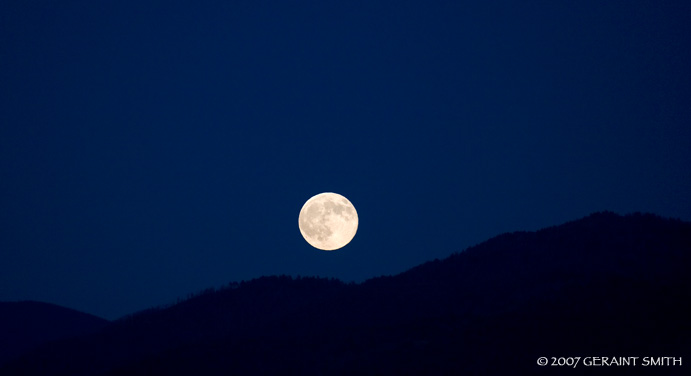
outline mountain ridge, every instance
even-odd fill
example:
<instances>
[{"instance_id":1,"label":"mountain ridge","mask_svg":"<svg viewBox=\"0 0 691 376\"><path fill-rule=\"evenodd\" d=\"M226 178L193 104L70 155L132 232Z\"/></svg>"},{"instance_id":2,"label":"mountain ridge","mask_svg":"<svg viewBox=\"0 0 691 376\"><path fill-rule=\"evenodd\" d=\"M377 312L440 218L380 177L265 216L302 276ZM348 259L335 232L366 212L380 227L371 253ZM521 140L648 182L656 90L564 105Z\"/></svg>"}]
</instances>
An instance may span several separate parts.
<instances>
[{"instance_id":1,"label":"mountain ridge","mask_svg":"<svg viewBox=\"0 0 691 376\"><path fill-rule=\"evenodd\" d=\"M27 300L12 302L0 302L0 364L38 345L51 341L88 334L99 330L107 325L109 321L105 319L69 308L53 304Z\"/></svg>"},{"instance_id":2,"label":"mountain ridge","mask_svg":"<svg viewBox=\"0 0 691 376\"><path fill-rule=\"evenodd\" d=\"M514 371L536 372L535 360L540 356L565 356L577 351L592 356L614 353L639 353L649 349L669 352L688 350L691 330L685 320L691 313L682 303L691 297L691 284L688 276L691 263L691 223L645 214L620 215L604 212L533 232L516 232L503 234L441 260L429 261L397 275L376 277L355 285L331 279L272 276L236 283L218 291L209 291L167 308L154 309L117 320L99 333L43 348L0 369L7 374L186 374L202 371L206 374L248 373L319 374L441 374L467 371L478 374ZM497 362L501 358L514 363L512 368Z\"/></svg>"}]
</instances>

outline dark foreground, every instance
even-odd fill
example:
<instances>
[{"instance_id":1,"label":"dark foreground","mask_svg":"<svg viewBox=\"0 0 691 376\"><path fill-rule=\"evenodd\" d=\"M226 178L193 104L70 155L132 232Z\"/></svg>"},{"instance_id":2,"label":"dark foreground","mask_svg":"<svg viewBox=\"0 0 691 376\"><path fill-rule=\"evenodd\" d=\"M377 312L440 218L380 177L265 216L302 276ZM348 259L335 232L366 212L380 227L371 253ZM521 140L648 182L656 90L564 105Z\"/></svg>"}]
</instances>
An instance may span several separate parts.
<instances>
[{"instance_id":1,"label":"dark foreground","mask_svg":"<svg viewBox=\"0 0 691 376\"><path fill-rule=\"evenodd\" d=\"M691 353L691 223L645 215L620 216L612 213L598 213L577 221L531 233L504 234L444 260L429 262L396 276L376 278L357 285L316 278L265 277L206 292L171 307L146 311L115 322L94 334L50 343L0 367L1 375L218 375L265 374L324 375L623 374L690 375ZM538 366L539 357L547 357L548 366ZM575 368L551 364L577 364Z\"/></svg>"}]
</instances>

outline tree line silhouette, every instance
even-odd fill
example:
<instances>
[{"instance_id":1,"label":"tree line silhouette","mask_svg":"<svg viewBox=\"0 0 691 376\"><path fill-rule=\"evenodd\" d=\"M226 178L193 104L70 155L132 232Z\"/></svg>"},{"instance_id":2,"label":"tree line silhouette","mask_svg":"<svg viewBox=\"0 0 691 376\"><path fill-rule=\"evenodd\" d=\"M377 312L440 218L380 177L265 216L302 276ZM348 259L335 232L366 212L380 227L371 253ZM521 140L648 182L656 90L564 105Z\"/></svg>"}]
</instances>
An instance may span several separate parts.
<instances>
[{"instance_id":1,"label":"tree line silhouette","mask_svg":"<svg viewBox=\"0 0 691 376\"><path fill-rule=\"evenodd\" d=\"M691 297L691 223L640 213L624 216L603 211L572 222L534 232L516 232L501 235L442 260L433 260L394 276L382 276L357 284L312 277L268 276L203 291L174 305L141 312L116 321L92 335L48 344L0 368L2 375L165 375L290 374L300 375L465 374L533 374L556 371L535 364L539 356L687 356L691 347L691 310L687 303ZM633 371L669 374L684 371L678 368L638 369L606 368L607 374L629 374ZM569 370L576 374L593 369Z\"/></svg>"}]
</instances>

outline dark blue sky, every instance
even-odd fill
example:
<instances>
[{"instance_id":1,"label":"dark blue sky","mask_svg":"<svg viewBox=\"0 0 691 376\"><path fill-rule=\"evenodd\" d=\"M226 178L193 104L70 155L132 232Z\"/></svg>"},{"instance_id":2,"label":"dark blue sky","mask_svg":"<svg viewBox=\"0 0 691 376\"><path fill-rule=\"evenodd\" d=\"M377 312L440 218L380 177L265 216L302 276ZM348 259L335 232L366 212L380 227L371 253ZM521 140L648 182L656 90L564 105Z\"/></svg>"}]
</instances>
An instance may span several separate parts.
<instances>
[{"instance_id":1,"label":"dark blue sky","mask_svg":"<svg viewBox=\"0 0 691 376\"><path fill-rule=\"evenodd\" d=\"M271 274L315 275L352 281L401 272L427 260L441 258L505 231L535 230L606 209L622 213L644 211L691 220L691 1L527 1L477 2L447 1L215 1L7 1L0 3L0 300L32 299L52 302L110 318L164 303L205 288ZM334 252L317 251L303 240L297 226L298 211L308 198L325 190L340 193L352 201L361 217L359 230L351 245Z\"/></svg>"}]
</instances>

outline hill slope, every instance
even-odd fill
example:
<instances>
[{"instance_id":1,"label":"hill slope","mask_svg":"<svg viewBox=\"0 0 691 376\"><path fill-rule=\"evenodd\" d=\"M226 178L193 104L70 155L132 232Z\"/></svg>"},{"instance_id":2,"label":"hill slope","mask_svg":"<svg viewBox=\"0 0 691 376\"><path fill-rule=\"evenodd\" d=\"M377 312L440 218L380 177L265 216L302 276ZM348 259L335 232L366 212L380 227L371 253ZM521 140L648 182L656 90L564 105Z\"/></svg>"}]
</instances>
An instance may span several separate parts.
<instances>
[{"instance_id":1,"label":"hill slope","mask_svg":"<svg viewBox=\"0 0 691 376\"><path fill-rule=\"evenodd\" d=\"M539 231L504 234L441 261L428 262L396 276L376 278L357 285L316 278L265 277L217 291L211 291L171 307L142 313L112 324L100 333L48 346L0 369L1 374L72 375L298 374L302 375L405 374L490 374L554 372L555 368L536 366L537 357L668 356L681 357L691 355L691 310L686 303L691 297L691 223L638 214L625 217L610 213L598 213L577 221ZM650 371L659 374L682 374L680 368L637 368L635 372ZM607 368L607 374L631 374L631 368ZM583 366L577 371L594 371Z\"/></svg>"},{"instance_id":2,"label":"hill slope","mask_svg":"<svg viewBox=\"0 0 691 376\"><path fill-rule=\"evenodd\" d=\"M109 322L104 319L95 316L52 304L29 301L19 302L0 302L0 364L30 349L47 342L60 339L79 336L92 333L106 326Z\"/></svg>"}]
</instances>

